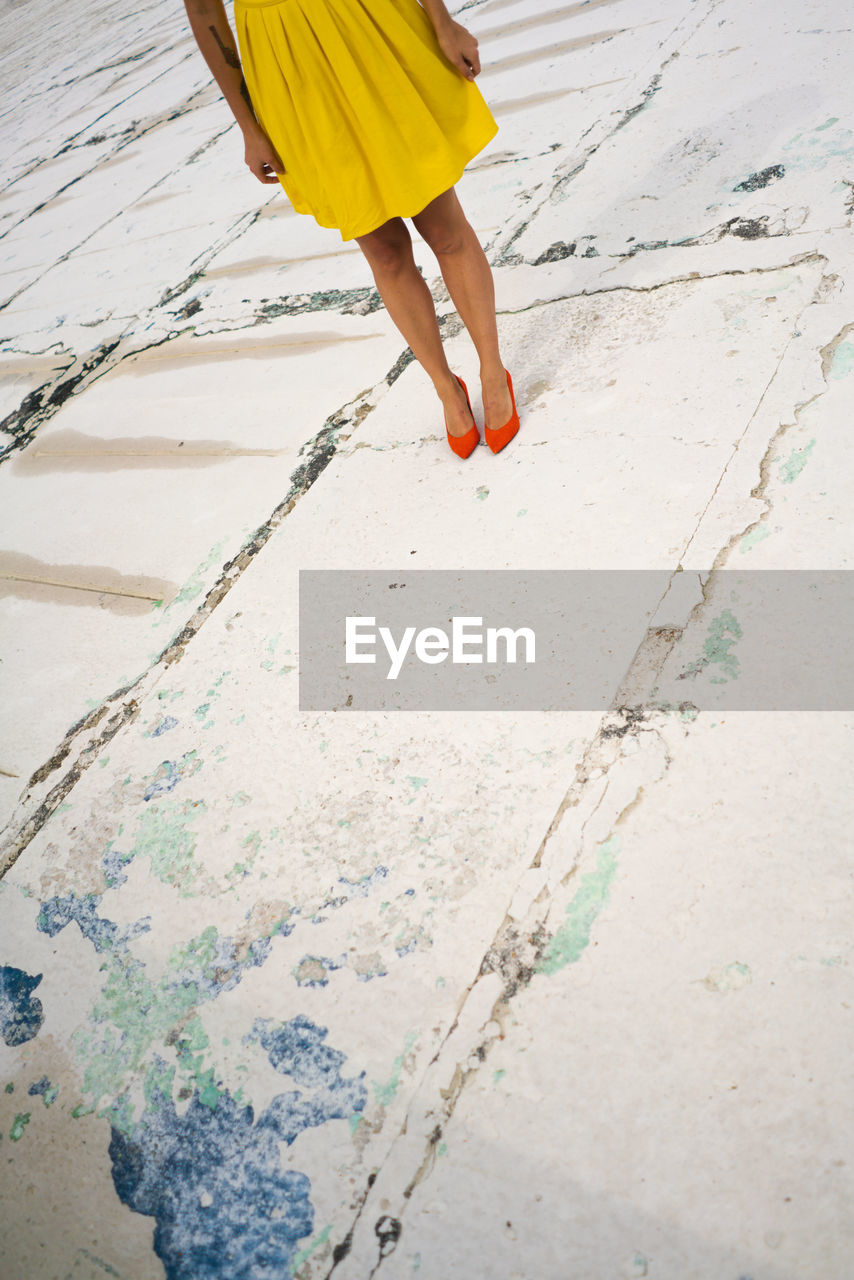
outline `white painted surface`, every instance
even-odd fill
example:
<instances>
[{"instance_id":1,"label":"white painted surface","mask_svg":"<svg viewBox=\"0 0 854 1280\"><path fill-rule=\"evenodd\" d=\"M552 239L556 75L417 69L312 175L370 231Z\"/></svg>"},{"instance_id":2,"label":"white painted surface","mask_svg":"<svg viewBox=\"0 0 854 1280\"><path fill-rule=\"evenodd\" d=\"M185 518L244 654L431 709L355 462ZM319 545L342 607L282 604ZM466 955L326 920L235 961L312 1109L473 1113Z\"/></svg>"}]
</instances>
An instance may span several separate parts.
<instances>
[{"instance_id":1,"label":"white painted surface","mask_svg":"<svg viewBox=\"0 0 854 1280\"><path fill-rule=\"evenodd\" d=\"M302 713L297 705L299 568L665 568L675 576L653 633L639 617L623 686L630 691L667 658L676 668L712 635L725 570L848 568L853 327L851 26L835 3L634 0L551 6L483 0L458 15L481 37L482 86L502 129L460 182L460 196L494 263L503 349L516 384L523 429L505 453L452 457L424 373L412 364L387 382L403 351L360 254L245 175L238 139L177 9L157 2L126 16L101 3L62 13L30 0L6 9L8 112L0 118L3 335L0 371L9 453L0 471L0 571L16 583L0 602L4 877L0 891L0 963L39 976L44 1025L30 1041L0 1048L0 1152L9 1206L1 1246L9 1278L182 1275L179 1242L162 1237L170 1202L209 1226L218 1262L194 1265L193 1278L263 1274L227 1258L228 1195L241 1223L291 1222L281 1170L307 1175L312 1215L285 1250L299 1280L469 1276L847 1280L850 1269L850 1050L851 881L847 847L852 712L716 713L642 707L638 713ZM132 1211L109 1121L135 1136L156 1182L151 1134L179 1134L186 1115L229 1116L234 1099L255 1109L251 1148L231 1134L214 1162L190 1139L159 1210ZM299 1090L317 1112L261 1167L262 1117ZM285 1076L251 1033L257 1018L280 1028L298 1017L314 1026ZM322 1076L311 1076L321 1042L334 1051L340 1097L364 1071L364 1104L336 1117ZM446 344L478 407L476 355L463 332ZM442 315L453 313L429 250L415 246ZM157 1098L158 1061L173 1069L174 1116ZM57 1098L27 1092L45 1078Z\"/></svg>"}]
</instances>

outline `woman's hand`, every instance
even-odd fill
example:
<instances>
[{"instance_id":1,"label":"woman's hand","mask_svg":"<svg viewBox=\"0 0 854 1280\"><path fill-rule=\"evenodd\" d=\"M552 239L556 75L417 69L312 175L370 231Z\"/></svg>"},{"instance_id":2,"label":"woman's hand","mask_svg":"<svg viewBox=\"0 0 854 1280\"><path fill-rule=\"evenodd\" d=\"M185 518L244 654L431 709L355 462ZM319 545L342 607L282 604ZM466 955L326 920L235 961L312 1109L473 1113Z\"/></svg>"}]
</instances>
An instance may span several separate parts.
<instances>
[{"instance_id":1,"label":"woman's hand","mask_svg":"<svg viewBox=\"0 0 854 1280\"><path fill-rule=\"evenodd\" d=\"M285 168L277 152L261 128L257 125L253 128L248 128L244 131L245 151L245 162L255 177L263 183L276 183L278 179L277 175L285 172Z\"/></svg>"},{"instance_id":2,"label":"woman's hand","mask_svg":"<svg viewBox=\"0 0 854 1280\"><path fill-rule=\"evenodd\" d=\"M481 71L477 39L464 27L452 19L448 24L443 25L437 35L440 47L447 58L466 79L473 80Z\"/></svg>"}]
</instances>

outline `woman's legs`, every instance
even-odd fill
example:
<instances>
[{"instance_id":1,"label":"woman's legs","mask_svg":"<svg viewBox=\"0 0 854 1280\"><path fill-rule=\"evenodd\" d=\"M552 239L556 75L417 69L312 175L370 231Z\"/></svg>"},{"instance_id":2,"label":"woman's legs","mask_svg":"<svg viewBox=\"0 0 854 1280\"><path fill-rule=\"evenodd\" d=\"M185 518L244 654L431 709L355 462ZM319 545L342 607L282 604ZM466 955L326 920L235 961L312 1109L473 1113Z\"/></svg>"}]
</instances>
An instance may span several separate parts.
<instances>
[{"instance_id":1,"label":"woman's legs","mask_svg":"<svg viewBox=\"0 0 854 1280\"><path fill-rule=\"evenodd\" d=\"M410 233L401 218L394 218L372 232L356 239L371 268L379 292L391 318L430 377L442 403L449 433L461 437L471 428L472 421L462 389L449 368L443 348L433 301L428 287L414 262Z\"/></svg>"},{"instance_id":2,"label":"woman's legs","mask_svg":"<svg viewBox=\"0 0 854 1280\"><path fill-rule=\"evenodd\" d=\"M432 201L424 210L412 219L419 233L435 254L451 298L472 339L479 356L485 425L491 429L498 429L510 419L512 404L498 342L493 276L487 258L459 203L455 190L451 188Z\"/></svg>"}]
</instances>

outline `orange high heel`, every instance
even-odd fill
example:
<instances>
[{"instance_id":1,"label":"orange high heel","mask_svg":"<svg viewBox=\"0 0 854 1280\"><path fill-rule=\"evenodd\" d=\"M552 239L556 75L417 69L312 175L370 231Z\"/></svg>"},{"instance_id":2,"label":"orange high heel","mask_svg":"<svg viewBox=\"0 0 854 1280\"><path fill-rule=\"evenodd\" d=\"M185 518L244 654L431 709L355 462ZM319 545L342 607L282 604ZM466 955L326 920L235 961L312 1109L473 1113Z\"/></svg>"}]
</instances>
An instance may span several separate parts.
<instances>
[{"instance_id":1,"label":"orange high heel","mask_svg":"<svg viewBox=\"0 0 854 1280\"><path fill-rule=\"evenodd\" d=\"M512 407L512 415L506 424L498 429L484 428L484 437L492 452L496 453L505 447L518 431L520 425L510 373L505 369L508 387L510 391Z\"/></svg>"},{"instance_id":2,"label":"orange high heel","mask_svg":"<svg viewBox=\"0 0 854 1280\"><path fill-rule=\"evenodd\" d=\"M471 406L466 385L458 375L454 375L465 393L467 404L473 420L471 429L462 436L452 436L448 430L446 421L446 433L449 445L455 454L464 459L468 457L479 442L480 436L477 427L474 422L474 417Z\"/></svg>"}]
</instances>

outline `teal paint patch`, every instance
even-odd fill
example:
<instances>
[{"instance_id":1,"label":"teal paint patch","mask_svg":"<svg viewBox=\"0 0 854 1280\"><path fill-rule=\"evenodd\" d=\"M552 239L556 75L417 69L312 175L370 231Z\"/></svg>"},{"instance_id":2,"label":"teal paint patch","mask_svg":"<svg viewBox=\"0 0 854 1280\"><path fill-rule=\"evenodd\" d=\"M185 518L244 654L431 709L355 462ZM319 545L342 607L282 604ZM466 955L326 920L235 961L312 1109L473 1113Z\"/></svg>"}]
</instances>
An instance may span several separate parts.
<instances>
[{"instance_id":1,"label":"teal paint patch","mask_svg":"<svg viewBox=\"0 0 854 1280\"><path fill-rule=\"evenodd\" d=\"M752 973L749 966L741 962L736 961L713 969L703 980L703 984L708 990L720 993L725 993L739 990L752 983Z\"/></svg>"},{"instance_id":2,"label":"teal paint patch","mask_svg":"<svg viewBox=\"0 0 854 1280\"><path fill-rule=\"evenodd\" d=\"M187 605L196 599L205 589L209 572L220 557L225 543L224 538L213 546L206 559L197 566L170 602L153 621L153 626L157 627L174 617L182 605Z\"/></svg>"},{"instance_id":3,"label":"teal paint patch","mask_svg":"<svg viewBox=\"0 0 854 1280\"><path fill-rule=\"evenodd\" d=\"M844 341L839 343L834 353L829 372L830 378L837 380L848 376L854 369L854 342Z\"/></svg>"},{"instance_id":4,"label":"teal paint patch","mask_svg":"<svg viewBox=\"0 0 854 1280\"><path fill-rule=\"evenodd\" d=\"M740 666L737 656L732 651L732 646L744 635L741 627L731 610L725 608L720 615L711 621L706 639L703 646L703 657L687 666L682 674L686 677L695 677L703 670L710 666L717 666L724 675L712 678L712 683L726 683L727 679L738 679Z\"/></svg>"},{"instance_id":5,"label":"teal paint patch","mask_svg":"<svg viewBox=\"0 0 854 1280\"><path fill-rule=\"evenodd\" d=\"M611 836L598 847L596 870L583 876L578 890L566 909L566 917L562 926L557 930L536 967L537 972L551 976L569 964L577 962L589 944L592 927L608 900L610 888L617 871L617 854L620 849L619 837Z\"/></svg>"},{"instance_id":6,"label":"teal paint patch","mask_svg":"<svg viewBox=\"0 0 854 1280\"><path fill-rule=\"evenodd\" d=\"M493 1073L493 1084L497 1084L503 1079L506 1074L506 1069L498 1068Z\"/></svg>"},{"instance_id":7,"label":"teal paint patch","mask_svg":"<svg viewBox=\"0 0 854 1280\"><path fill-rule=\"evenodd\" d=\"M794 482L802 472L816 443L816 439L814 436L804 448L793 450L790 456L780 468L778 474L783 483L789 484Z\"/></svg>"},{"instance_id":8,"label":"teal paint patch","mask_svg":"<svg viewBox=\"0 0 854 1280\"><path fill-rule=\"evenodd\" d=\"M406 1036L403 1053L395 1058L391 1074L388 1080L383 1084L372 1080L372 1085L374 1093L374 1098L378 1105L385 1107L389 1106L394 1099L399 1088L402 1069L405 1058L409 1055L417 1039L417 1032L409 1032Z\"/></svg>"},{"instance_id":9,"label":"teal paint patch","mask_svg":"<svg viewBox=\"0 0 854 1280\"><path fill-rule=\"evenodd\" d=\"M290 1277L295 1277L297 1271L317 1249L324 1245L330 1236L331 1226L327 1225L307 1246L297 1252L294 1257L291 1266Z\"/></svg>"},{"instance_id":10,"label":"teal paint patch","mask_svg":"<svg viewBox=\"0 0 854 1280\"><path fill-rule=\"evenodd\" d=\"M489 495L489 489L485 486L479 486L476 490L476 497L482 501L486 499Z\"/></svg>"},{"instance_id":11,"label":"teal paint patch","mask_svg":"<svg viewBox=\"0 0 854 1280\"><path fill-rule=\"evenodd\" d=\"M854 154L854 132L843 126L837 127L840 119L833 117L811 130L794 135L783 148L786 159L785 166L787 170L807 172L822 169L835 160L849 160Z\"/></svg>"},{"instance_id":12,"label":"teal paint patch","mask_svg":"<svg viewBox=\"0 0 854 1280\"><path fill-rule=\"evenodd\" d=\"M407 780L410 784L414 793L417 793L419 790L427 785L428 779L423 777L407 775ZM410 805L414 800L416 795L413 795L408 802Z\"/></svg>"},{"instance_id":13,"label":"teal paint patch","mask_svg":"<svg viewBox=\"0 0 854 1280\"><path fill-rule=\"evenodd\" d=\"M751 550L754 546L768 538L771 532L767 525L763 524L757 526L742 537L740 544L740 551L742 554Z\"/></svg>"}]
</instances>

